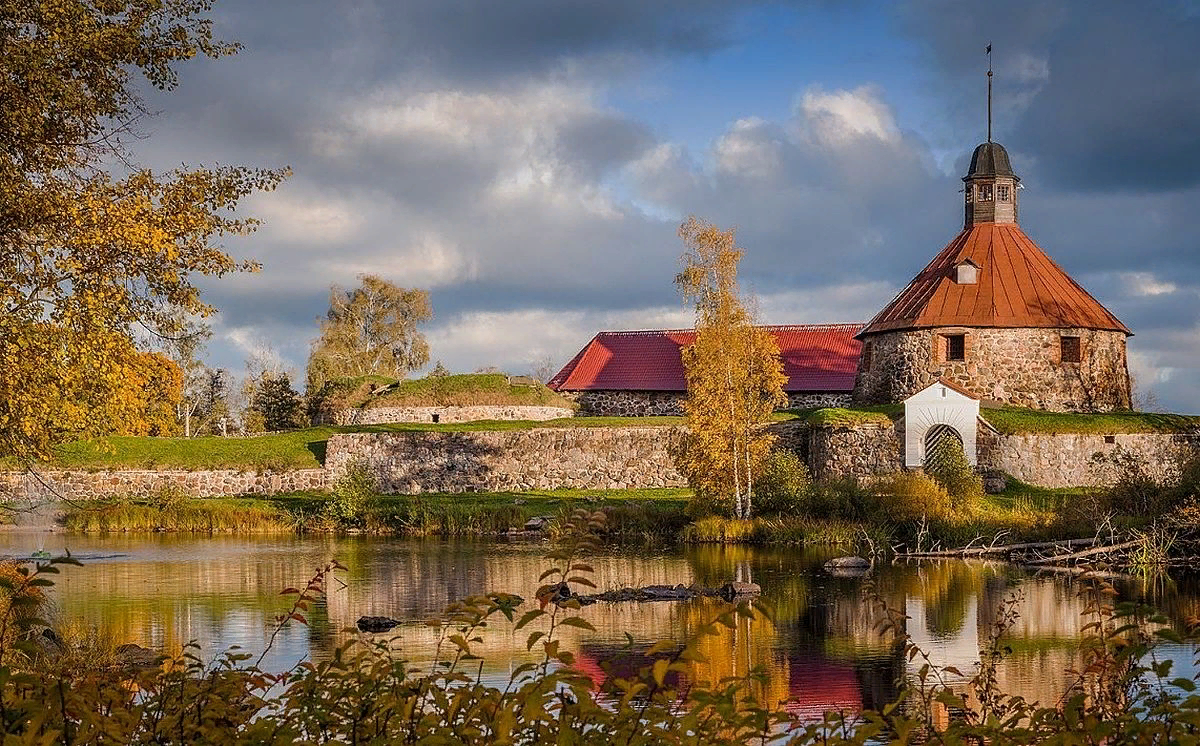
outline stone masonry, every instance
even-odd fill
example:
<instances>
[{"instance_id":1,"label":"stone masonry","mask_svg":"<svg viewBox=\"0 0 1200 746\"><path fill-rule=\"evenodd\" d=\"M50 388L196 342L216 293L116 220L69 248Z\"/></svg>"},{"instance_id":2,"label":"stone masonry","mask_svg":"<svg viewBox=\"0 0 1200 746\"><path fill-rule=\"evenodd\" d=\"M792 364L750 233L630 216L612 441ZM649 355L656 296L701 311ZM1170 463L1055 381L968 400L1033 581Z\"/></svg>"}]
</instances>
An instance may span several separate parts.
<instances>
[{"instance_id":1,"label":"stone masonry","mask_svg":"<svg viewBox=\"0 0 1200 746\"><path fill-rule=\"evenodd\" d=\"M1125 333L1073 328L1055 329L1029 328L962 328L956 327L889 332L870 335L865 341L853 398L864 403L899 402L942 378L963 387L979 398L1014 406L1053 411L1109 411L1130 408L1130 388L1125 349ZM1060 338L1064 336L1080 337L1081 363L1060 362ZM965 335L965 361L946 361L945 337L959 334Z\"/></svg>"},{"instance_id":2,"label":"stone masonry","mask_svg":"<svg viewBox=\"0 0 1200 746\"><path fill-rule=\"evenodd\" d=\"M1051 434L998 435L981 429L978 443L979 469L1003 471L1024 482L1047 487L1088 486L1105 482L1105 474L1089 465L1092 455L1121 449L1136 456L1149 475L1160 480L1177 476L1179 465L1192 453L1200 452L1200 434L1158 434L1154 433L1105 435Z\"/></svg>"},{"instance_id":3,"label":"stone masonry","mask_svg":"<svg viewBox=\"0 0 1200 746\"><path fill-rule=\"evenodd\" d=\"M683 404L686 392L647 391L587 390L574 392L560 391L560 395L576 401L580 406L580 413L595 416L682 416L684 412ZM850 394L845 392L788 392L788 408L846 407L851 401Z\"/></svg>"},{"instance_id":4,"label":"stone masonry","mask_svg":"<svg viewBox=\"0 0 1200 746\"><path fill-rule=\"evenodd\" d=\"M482 406L411 407L382 407L336 410L332 417L333 424L340 425L384 424L389 423L456 423L486 420L508 421L515 420L544 421L574 416L573 410L562 407L542 406Z\"/></svg>"},{"instance_id":5,"label":"stone masonry","mask_svg":"<svg viewBox=\"0 0 1200 746\"><path fill-rule=\"evenodd\" d=\"M24 472L0 472L0 500L30 497L53 492L71 499L96 499L120 497L147 497L166 489L176 490L191 497L217 497L243 495L271 495L291 492L326 490L329 486L328 473L324 468L298 470L253 472L236 470L189 471L179 470L134 470L105 472L71 471L39 471L40 479Z\"/></svg>"},{"instance_id":6,"label":"stone masonry","mask_svg":"<svg viewBox=\"0 0 1200 746\"><path fill-rule=\"evenodd\" d=\"M354 464L363 464L372 474L381 490L389 493L416 494L421 493L575 488L580 489L614 489L636 487L677 487L686 485L670 457L671 445L679 437L676 428L595 428L552 428L496 432L345 434L332 436L327 445L326 466L333 480L341 476Z\"/></svg>"}]
</instances>

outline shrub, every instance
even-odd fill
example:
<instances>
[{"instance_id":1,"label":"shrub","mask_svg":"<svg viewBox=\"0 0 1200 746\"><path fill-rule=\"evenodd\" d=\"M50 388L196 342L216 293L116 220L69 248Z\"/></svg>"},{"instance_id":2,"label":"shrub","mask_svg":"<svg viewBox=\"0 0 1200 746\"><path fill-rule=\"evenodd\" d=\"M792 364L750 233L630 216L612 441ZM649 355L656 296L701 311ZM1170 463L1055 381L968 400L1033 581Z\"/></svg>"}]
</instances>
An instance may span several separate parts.
<instances>
[{"instance_id":1,"label":"shrub","mask_svg":"<svg viewBox=\"0 0 1200 746\"><path fill-rule=\"evenodd\" d=\"M765 515L796 515L806 512L812 487L811 476L805 464L792 450L774 450L768 458L764 470L757 483L754 495L753 509L755 513Z\"/></svg>"},{"instance_id":2,"label":"shrub","mask_svg":"<svg viewBox=\"0 0 1200 746\"><path fill-rule=\"evenodd\" d=\"M807 512L809 516L817 518L830 518L850 520L860 520L870 517L870 513L875 503L874 495L868 490L856 478L847 476L813 485L809 492Z\"/></svg>"},{"instance_id":3,"label":"shrub","mask_svg":"<svg viewBox=\"0 0 1200 746\"><path fill-rule=\"evenodd\" d=\"M189 496L180 488L175 486L164 486L152 493L147 499L147 505L164 513L169 513L177 510L189 500Z\"/></svg>"},{"instance_id":4,"label":"shrub","mask_svg":"<svg viewBox=\"0 0 1200 746\"><path fill-rule=\"evenodd\" d=\"M1151 473L1143 457L1118 445L1110 451L1095 453L1089 460L1094 480L1100 487L1094 498L1096 512L1141 517L1155 517L1174 508L1184 497L1176 487L1182 487L1183 479L1173 485ZM1183 470L1189 480L1195 478L1190 467L1186 466Z\"/></svg>"},{"instance_id":5,"label":"shrub","mask_svg":"<svg viewBox=\"0 0 1200 746\"><path fill-rule=\"evenodd\" d=\"M970 505L983 497L983 479L976 473L967 460L962 444L955 438L944 438L937 443L929 459L930 465L927 469L930 476L952 497L959 501L960 505Z\"/></svg>"},{"instance_id":6,"label":"shrub","mask_svg":"<svg viewBox=\"0 0 1200 746\"><path fill-rule=\"evenodd\" d=\"M953 516L955 505L951 496L938 482L922 472L899 472L883 477L876 485L876 504L886 519L895 522L914 522L922 519L943 520Z\"/></svg>"},{"instance_id":7,"label":"shrub","mask_svg":"<svg viewBox=\"0 0 1200 746\"><path fill-rule=\"evenodd\" d=\"M345 475L338 479L333 486L331 498L326 507L326 514L339 525L359 525L365 520L367 512L376 506L378 499L376 482L369 469L362 462L354 462L348 466Z\"/></svg>"}]
</instances>

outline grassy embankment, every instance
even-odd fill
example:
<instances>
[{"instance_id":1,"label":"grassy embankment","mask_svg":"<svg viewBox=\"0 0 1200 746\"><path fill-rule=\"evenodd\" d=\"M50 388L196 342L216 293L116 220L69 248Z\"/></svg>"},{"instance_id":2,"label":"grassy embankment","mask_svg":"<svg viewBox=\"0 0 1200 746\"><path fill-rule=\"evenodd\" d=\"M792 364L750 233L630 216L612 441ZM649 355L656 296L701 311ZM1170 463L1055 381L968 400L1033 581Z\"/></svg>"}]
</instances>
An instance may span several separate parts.
<instances>
[{"instance_id":1,"label":"grassy embankment","mask_svg":"<svg viewBox=\"0 0 1200 746\"><path fill-rule=\"evenodd\" d=\"M366 376L346 380L330 386L325 393L325 405L329 408L424 407L471 406L547 406L575 409L575 404L539 383L512 384L504 373L490 374L460 374L441 376L429 376L401 381L379 376Z\"/></svg>"},{"instance_id":2,"label":"grassy embankment","mask_svg":"<svg viewBox=\"0 0 1200 746\"><path fill-rule=\"evenodd\" d=\"M805 517L765 517L743 522L715 518L690 522L684 513L688 491L633 490L629 491L582 491L378 497L361 525L368 531L414 535L493 535L537 515L558 515L583 498L612 508L618 533L702 542L855 544L867 536L878 543L912 542L919 528L876 519L852 520ZM681 424L681 417L615 418L586 417L545 422L482 422L436 425L427 423L348 427L320 427L248 438L109 438L60 446L51 467L90 469L151 468L203 469L208 468L279 469L320 467L328 437L339 432L456 432L513 430L540 427L672 426ZM75 513L67 521L72 530L287 531L330 528L323 515L327 494L306 494L261 498L237 498L177 501L166 508L152 501L120 501ZM927 523L925 540L951 546L982 537L1003 537L1004 541L1044 540L1088 534L1087 520L1069 508L1082 489L1050 490L1013 482L1004 493L987 497L954 518ZM1200 427L1200 417L1146 413L1079 415L990 408L982 414L1002 433L1081 433L1104 434L1187 431ZM898 405L849 409L838 408L781 412L776 419L837 426L888 422L902 411Z\"/></svg>"},{"instance_id":3,"label":"grassy embankment","mask_svg":"<svg viewBox=\"0 0 1200 746\"><path fill-rule=\"evenodd\" d=\"M343 525L329 516L330 495L322 493L297 493L272 497L187 499L165 502L153 500L113 501L80 506L65 516L66 529L80 532L173 531L197 533L331 531L352 527L369 533L411 536L493 536L521 526L532 517L544 516L559 521L578 506L607 510L609 531L618 536L633 538L677 536L688 521L684 511L691 491L684 489L634 489L626 490L567 490L409 496L373 495L357 520Z\"/></svg>"}]
</instances>

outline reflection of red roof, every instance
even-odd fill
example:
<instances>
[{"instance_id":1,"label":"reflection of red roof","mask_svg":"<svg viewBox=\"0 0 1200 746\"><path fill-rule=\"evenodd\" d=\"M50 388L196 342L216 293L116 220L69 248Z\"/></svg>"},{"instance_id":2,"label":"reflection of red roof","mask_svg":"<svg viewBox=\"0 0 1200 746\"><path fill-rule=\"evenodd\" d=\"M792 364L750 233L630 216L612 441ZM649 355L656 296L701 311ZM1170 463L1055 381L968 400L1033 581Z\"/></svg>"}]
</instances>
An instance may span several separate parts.
<instances>
[{"instance_id":1,"label":"reflection of red roof","mask_svg":"<svg viewBox=\"0 0 1200 746\"><path fill-rule=\"evenodd\" d=\"M950 326L987 327L1082 328L1131 332L1122 323L1055 264L1016 224L979 223L963 231L890 303L860 333L866 335L885 331ZM964 261L970 261L980 268L976 283L959 284L952 279L954 267Z\"/></svg>"},{"instance_id":2,"label":"reflection of red roof","mask_svg":"<svg viewBox=\"0 0 1200 746\"><path fill-rule=\"evenodd\" d=\"M788 711L806 721L818 720L828 711L860 712L862 708L862 696L858 679L852 666L815 659L790 659L788 668L790 700L784 705Z\"/></svg>"},{"instance_id":3,"label":"reflection of red roof","mask_svg":"<svg viewBox=\"0 0 1200 746\"><path fill-rule=\"evenodd\" d=\"M694 330L600 331L549 383L549 388L558 391L604 390L685 391L686 387L680 349L694 341ZM772 332L780 349L785 374L788 378L784 391L850 392L853 388L861 345L854 337L861 328L861 324L762 326Z\"/></svg>"}]
</instances>

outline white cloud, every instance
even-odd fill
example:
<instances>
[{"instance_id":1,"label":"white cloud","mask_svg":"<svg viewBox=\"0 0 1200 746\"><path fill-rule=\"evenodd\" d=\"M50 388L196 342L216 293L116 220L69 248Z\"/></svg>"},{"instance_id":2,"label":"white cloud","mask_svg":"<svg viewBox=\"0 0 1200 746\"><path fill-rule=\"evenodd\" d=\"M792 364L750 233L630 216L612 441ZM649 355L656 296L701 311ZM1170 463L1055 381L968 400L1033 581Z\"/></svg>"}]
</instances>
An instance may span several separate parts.
<instances>
[{"instance_id":1,"label":"white cloud","mask_svg":"<svg viewBox=\"0 0 1200 746\"><path fill-rule=\"evenodd\" d=\"M1178 288L1176 284L1168 281L1161 281L1151 272L1124 272L1119 274L1126 293L1135 296L1157 296L1176 292Z\"/></svg>"},{"instance_id":2,"label":"white cloud","mask_svg":"<svg viewBox=\"0 0 1200 746\"><path fill-rule=\"evenodd\" d=\"M891 110L879 97L880 91L874 87L863 86L850 90L836 90L828 93L819 87L810 88L799 101L798 112L812 125L815 135L828 144L843 144L858 138L868 137L892 143L899 139L899 133Z\"/></svg>"}]
</instances>

